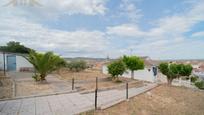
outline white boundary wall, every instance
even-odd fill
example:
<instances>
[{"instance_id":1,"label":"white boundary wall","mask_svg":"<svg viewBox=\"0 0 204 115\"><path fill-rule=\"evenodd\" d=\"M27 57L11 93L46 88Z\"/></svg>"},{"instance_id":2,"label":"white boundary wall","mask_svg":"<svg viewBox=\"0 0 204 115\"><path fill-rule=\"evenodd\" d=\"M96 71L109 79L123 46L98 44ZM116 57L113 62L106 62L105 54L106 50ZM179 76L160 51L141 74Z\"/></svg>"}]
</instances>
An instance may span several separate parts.
<instances>
[{"instance_id":1,"label":"white boundary wall","mask_svg":"<svg viewBox=\"0 0 204 115\"><path fill-rule=\"evenodd\" d=\"M156 79L154 75L153 74L152 68L150 71L146 68L143 70L134 71L134 79L142 80L151 82L155 82ZM102 73L104 74L108 74L108 70L106 65L105 64L102 68ZM132 72L128 71L126 72L121 76L124 77L131 78L131 73Z\"/></svg>"}]
</instances>

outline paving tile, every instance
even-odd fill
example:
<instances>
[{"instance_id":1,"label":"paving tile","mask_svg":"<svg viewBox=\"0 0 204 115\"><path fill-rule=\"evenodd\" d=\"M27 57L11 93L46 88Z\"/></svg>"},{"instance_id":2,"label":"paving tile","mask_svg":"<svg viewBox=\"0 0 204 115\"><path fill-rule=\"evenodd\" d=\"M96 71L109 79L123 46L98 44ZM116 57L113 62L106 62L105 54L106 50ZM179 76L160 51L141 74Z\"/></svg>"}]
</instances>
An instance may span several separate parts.
<instances>
[{"instance_id":1,"label":"paving tile","mask_svg":"<svg viewBox=\"0 0 204 115\"><path fill-rule=\"evenodd\" d=\"M14 100L4 101L0 102L0 115L68 115L77 114L80 112L86 111L94 108L95 98L95 93L84 94L76 93L72 93L68 94L64 94L48 96L41 97L29 98ZM110 105L110 104L122 99L125 99L126 95L126 90L107 90L109 91L104 91L98 92L98 107L101 106ZM137 88L130 88L129 91L129 97L134 96L140 93L148 90L154 87L156 85L148 85L148 86Z\"/></svg>"},{"instance_id":2,"label":"paving tile","mask_svg":"<svg viewBox=\"0 0 204 115\"><path fill-rule=\"evenodd\" d=\"M29 115L27 114L31 115L35 115L35 98L30 98L26 99L23 99L22 102L19 112L19 115Z\"/></svg>"},{"instance_id":3,"label":"paving tile","mask_svg":"<svg viewBox=\"0 0 204 115\"><path fill-rule=\"evenodd\" d=\"M11 100L7 102L5 106L2 110L1 112L3 113L16 115L18 112L20 108L21 104L21 100Z\"/></svg>"},{"instance_id":4,"label":"paving tile","mask_svg":"<svg viewBox=\"0 0 204 115\"><path fill-rule=\"evenodd\" d=\"M2 101L1 103L0 101L0 113L4 107L5 107L7 102L6 101Z\"/></svg>"},{"instance_id":5,"label":"paving tile","mask_svg":"<svg viewBox=\"0 0 204 115\"><path fill-rule=\"evenodd\" d=\"M53 115L52 110L51 112L50 106L47 100L47 97L38 97L35 99L36 107L36 115Z\"/></svg>"}]
</instances>

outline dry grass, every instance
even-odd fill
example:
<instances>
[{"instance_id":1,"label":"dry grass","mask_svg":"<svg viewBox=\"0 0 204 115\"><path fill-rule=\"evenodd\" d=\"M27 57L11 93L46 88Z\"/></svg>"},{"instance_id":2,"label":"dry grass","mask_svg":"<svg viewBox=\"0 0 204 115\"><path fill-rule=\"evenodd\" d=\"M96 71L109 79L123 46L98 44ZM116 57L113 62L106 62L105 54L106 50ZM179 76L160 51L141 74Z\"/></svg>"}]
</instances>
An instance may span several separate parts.
<instances>
[{"instance_id":1,"label":"dry grass","mask_svg":"<svg viewBox=\"0 0 204 115\"><path fill-rule=\"evenodd\" d=\"M7 98L11 98L13 95L13 91L12 86L13 84L11 79L10 78L6 78L0 77L0 99Z\"/></svg>"},{"instance_id":2,"label":"dry grass","mask_svg":"<svg viewBox=\"0 0 204 115\"><path fill-rule=\"evenodd\" d=\"M159 86L151 91L140 95L135 97L131 99L127 102L123 102L119 104L109 108L105 110L96 111L96 112L92 111L85 113L82 114L87 115L204 115L204 92L202 91L197 91L190 89L189 89L182 87L177 87Z\"/></svg>"},{"instance_id":3,"label":"dry grass","mask_svg":"<svg viewBox=\"0 0 204 115\"><path fill-rule=\"evenodd\" d=\"M122 79L121 78L121 82L117 83L119 82L111 81L102 81L98 83L98 88L102 90L107 89L125 89L126 87L126 80ZM92 83L81 84L80 87L85 90L95 90L96 85L95 82L90 82ZM134 87L139 87L143 86L143 83L139 81L135 80L131 80L133 81L129 82L129 88Z\"/></svg>"},{"instance_id":4,"label":"dry grass","mask_svg":"<svg viewBox=\"0 0 204 115\"><path fill-rule=\"evenodd\" d=\"M4 77L4 75L3 71L0 71L0 77Z\"/></svg>"},{"instance_id":5,"label":"dry grass","mask_svg":"<svg viewBox=\"0 0 204 115\"><path fill-rule=\"evenodd\" d=\"M96 86L95 80L97 76L98 78L98 88L103 90L105 89L116 88L120 88L119 86L126 88L125 87L125 83L128 82L126 81L131 82L130 87L138 87L143 85L143 83L139 81L135 80L133 80L125 78L120 78L120 82L116 82L111 80L109 75L101 74L103 73L99 70L93 69L95 70L87 70L79 72L72 72L65 70L61 70L60 74L61 78L61 79L69 81L74 77L76 84L76 86L80 89L84 91L85 91L89 90L87 91L94 90Z\"/></svg>"},{"instance_id":6,"label":"dry grass","mask_svg":"<svg viewBox=\"0 0 204 115\"><path fill-rule=\"evenodd\" d=\"M16 85L16 91L17 89L16 94L16 96L24 96L37 95L42 94L53 93L53 91L51 87L48 83L42 84L37 83L34 81L23 81L21 82L17 82Z\"/></svg>"},{"instance_id":7,"label":"dry grass","mask_svg":"<svg viewBox=\"0 0 204 115\"><path fill-rule=\"evenodd\" d=\"M102 74L103 73L99 70L87 70L79 72L71 72L64 69L60 71L60 77L61 75L62 79L69 80L71 80L74 76L75 80L92 80L96 78L96 77L101 78L105 78L109 76Z\"/></svg>"}]
</instances>

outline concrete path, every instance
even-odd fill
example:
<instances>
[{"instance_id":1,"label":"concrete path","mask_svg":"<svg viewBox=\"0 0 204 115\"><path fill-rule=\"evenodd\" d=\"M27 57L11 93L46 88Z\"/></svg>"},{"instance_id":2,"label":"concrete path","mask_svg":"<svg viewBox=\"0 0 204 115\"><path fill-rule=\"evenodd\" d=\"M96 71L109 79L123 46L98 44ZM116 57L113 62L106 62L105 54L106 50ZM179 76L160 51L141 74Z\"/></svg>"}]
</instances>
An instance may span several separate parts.
<instances>
[{"instance_id":1,"label":"concrete path","mask_svg":"<svg viewBox=\"0 0 204 115\"><path fill-rule=\"evenodd\" d=\"M72 93L68 94L55 95L40 97L28 98L12 100L2 101L0 103L0 115L70 115L75 114L89 110L94 109L94 93L83 94L77 93ZM101 109L108 107L117 103L117 102L125 100L126 92L125 90L110 90L106 91L103 91L98 93L98 107L103 108ZM157 86L155 85L157 84L147 84L149 85L143 87L137 88L133 88L129 89L129 96L132 97L151 89Z\"/></svg>"},{"instance_id":2,"label":"concrete path","mask_svg":"<svg viewBox=\"0 0 204 115\"><path fill-rule=\"evenodd\" d=\"M48 84L46 84L40 85L35 82L32 77L33 75L33 73L19 72L9 72L8 75L10 77L15 81L15 97L29 96L36 95L42 95L55 93L68 92L72 91L72 86L70 82L67 82L63 80L60 80L55 74L51 74L46 77Z\"/></svg>"}]
</instances>

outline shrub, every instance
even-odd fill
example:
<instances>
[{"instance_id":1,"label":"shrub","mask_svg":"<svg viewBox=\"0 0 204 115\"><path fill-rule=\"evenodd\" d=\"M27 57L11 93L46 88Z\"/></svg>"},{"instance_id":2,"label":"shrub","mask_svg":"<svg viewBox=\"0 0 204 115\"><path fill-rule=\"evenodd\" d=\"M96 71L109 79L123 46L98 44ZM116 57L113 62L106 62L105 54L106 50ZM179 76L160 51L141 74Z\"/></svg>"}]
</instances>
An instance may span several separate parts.
<instances>
[{"instance_id":1,"label":"shrub","mask_svg":"<svg viewBox=\"0 0 204 115\"><path fill-rule=\"evenodd\" d=\"M36 81L40 81L41 79L40 75L36 74L31 77Z\"/></svg>"},{"instance_id":2,"label":"shrub","mask_svg":"<svg viewBox=\"0 0 204 115\"><path fill-rule=\"evenodd\" d=\"M190 79L191 82L194 83L198 80L198 77L196 76L192 76Z\"/></svg>"},{"instance_id":3,"label":"shrub","mask_svg":"<svg viewBox=\"0 0 204 115\"><path fill-rule=\"evenodd\" d=\"M71 61L71 62L67 64L67 69L68 67L70 71L74 71L77 72L82 71L86 69L88 67L86 62L81 60L77 61Z\"/></svg>"},{"instance_id":4,"label":"shrub","mask_svg":"<svg viewBox=\"0 0 204 115\"><path fill-rule=\"evenodd\" d=\"M118 76L123 74L126 70L126 67L124 63L122 62L124 61L119 60L117 61L112 62L109 66L108 64L108 73L111 74L112 78L113 79L117 78L118 80Z\"/></svg>"},{"instance_id":5,"label":"shrub","mask_svg":"<svg viewBox=\"0 0 204 115\"><path fill-rule=\"evenodd\" d=\"M195 86L199 88L200 89L204 90L204 81L203 80L201 81L197 81L195 84Z\"/></svg>"}]
</instances>

